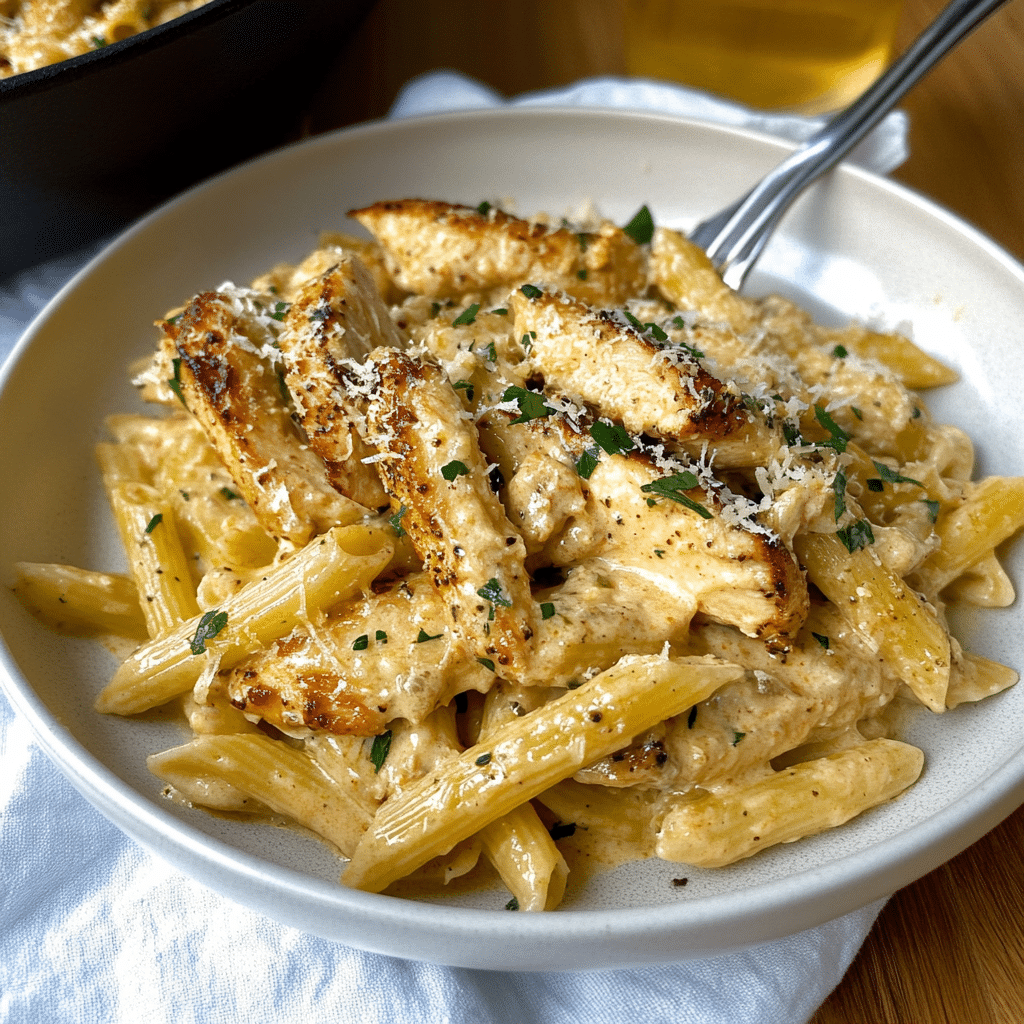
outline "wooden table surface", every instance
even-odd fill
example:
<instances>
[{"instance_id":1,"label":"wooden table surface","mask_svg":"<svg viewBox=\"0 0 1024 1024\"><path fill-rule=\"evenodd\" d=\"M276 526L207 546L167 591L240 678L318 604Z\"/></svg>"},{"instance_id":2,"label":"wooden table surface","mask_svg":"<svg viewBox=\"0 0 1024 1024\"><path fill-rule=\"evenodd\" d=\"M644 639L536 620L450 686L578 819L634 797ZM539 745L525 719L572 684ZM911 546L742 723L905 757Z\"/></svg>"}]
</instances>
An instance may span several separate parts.
<instances>
[{"instance_id":1,"label":"wooden table surface","mask_svg":"<svg viewBox=\"0 0 1024 1024\"><path fill-rule=\"evenodd\" d=\"M817 1024L1017 1024L1024 1019L1024 811L1020 810L977 844L891 899L845 979L812 1020ZM401 85L415 74L447 66L478 78L506 95L568 83L584 76L622 73L621 0L381 0L339 57L306 115L305 130L314 133L385 114ZM1019 0L998 11L920 84L902 104L911 116L911 158L893 176L971 221L1021 260L1024 256L1024 4ZM940 11L944 0L905 0L898 52Z\"/></svg>"}]
</instances>

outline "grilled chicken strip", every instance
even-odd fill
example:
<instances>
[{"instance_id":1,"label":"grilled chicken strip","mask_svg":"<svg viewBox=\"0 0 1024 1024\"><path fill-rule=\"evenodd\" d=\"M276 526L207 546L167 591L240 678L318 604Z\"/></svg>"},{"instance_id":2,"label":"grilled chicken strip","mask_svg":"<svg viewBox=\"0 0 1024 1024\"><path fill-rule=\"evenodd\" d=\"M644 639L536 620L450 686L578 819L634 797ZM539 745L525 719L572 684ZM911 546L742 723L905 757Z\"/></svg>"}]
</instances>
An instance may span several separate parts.
<instances>
[{"instance_id":1,"label":"grilled chicken strip","mask_svg":"<svg viewBox=\"0 0 1024 1024\"><path fill-rule=\"evenodd\" d=\"M633 576L638 600L671 603L680 615L701 613L763 641L774 651L785 652L808 614L807 582L793 554L777 536L756 519L742 500L709 486L709 481L685 470L675 473L658 467L646 452L632 451L625 455L601 456L588 479L584 514L572 518L544 551L556 566L598 562Z\"/></svg>"},{"instance_id":2,"label":"grilled chicken strip","mask_svg":"<svg viewBox=\"0 0 1024 1024\"><path fill-rule=\"evenodd\" d=\"M193 298L174 328L181 397L191 412L196 416L261 525L274 537L296 547L335 525L352 523L365 516L366 507L338 493L329 482L323 461L305 444L296 431L276 373L261 353L273 340L264 321L237 295L207 291Z\"/></svg>"},{"instance_id":3,"label":"grilled chicken strip","mask_svg":"<svg viewBox=\"0 0 1024 1024\"><path fill-rule=\"evenodd\" d=\"M687 351L670 345L663 347L620 311L596 311L572 297L527 287L512 294L509 301L517 332L531 338L530 356L548 386L580 397L610 418L620 420L629 432L671 439L698 456L705 441L714 443L718 465L747 466L761 464L777 452L781 437L755 416Z\"/></svg>"},{"instance_id":4,"label":"grilled chicken strip","mask_svg":"<svg viewBox=\"0 0 1024 1024\"><path fill-rule=\"evenodd\" d=\"M505 484L500 493L507 516L522 536L530 556L540 553L549 539L560 531L571 517L583 515L586 504L582 481L565 443L565 421L547 416L520 423L521 414L493 408L477 421L482 450L499 468Z\"/></svg>"},{"instance_id":5,"label":"grilled chicken strip","mask_svg":"<svg viewBox=\"0 0 1024 1024\"><path fill-rule=\"evenodd\" d=\"M490 486L488 467L471 420L455 390L436 363L415 360L399 351L382 349L372 353L368 364L377 374L377 383L369 396L366 417L368 437L379 448L382 458L376 463L403 526L446 603L453 629L470 651L494 664L497 671L516 679L526 666L526 643L532 634L535 616L525 564L525 547Z\"/></svg>"},{"instance_id":6,"label":"grilled chicken strip","mask_svg":"<svg viewBox=\"0 0 1024 1024\"><path fill-rule=\"evenodd\" d=\"M392 281L386 269L383 251L376 241L338 232L325 231L320 234L317 248L297 265L280 263L251 283L254 289L266 291L287 302L294 301L303 285L327 272L346 256L358 258L367 269L385 303L400 303L405 294Z\"/></svg>"},{"instance_id":7,"label":"grilled chicken strip","mask_svg":"<svg viewBox=\"0 0 1024 1024\"><path fill-rule=\"evenodd\" d=\"M643 291L646 285L643 249L619 228L607 222L596 232L582 232L565 227L554 229L511 216L493 207L487 211L436 201L411 199L379 203L349 213L381 243L393 278L403 289L437 298L452 298L472 292L539 281L589 302L614 304Z\"/></svg>"},{"instance_id":8,"label":"grilled chicken strip","mask_svg":"<svg viewBox=\"0 0 1024 1024\"><path fill-rule=\"evenodd\" d=\"M386 723L399 717L417 723L465 689L487 690L496 676L466 653L450 632L445 607L426 574L419 573L393 583L384 590L336 608L316 627L302 627L231 671L226 684L232 703L248 715L259 717L287 733L302 733L307 728L338 734L370 736L381 733Z\"/></svg>"},{"instance_id":9,"label":"grilled chicken strip","mask_svg":"<svg viewBox=\"0 0 1024 1024\"><path fill-rule=\"evenodd\" d=\"M600 419L560 397L536 394L535 417L523 423L502 408L490 410L479 422L482 446L500 466L507 481L502 494L510 521L521 525L531 556L528 565L570 566L596 560L635 574L638 600L671 600L691 615L699 611L765 641L774 649L784 650L807 614L807 584L790 548L793 533L819 517L832 503L831 472L805 473L795 482L779 477L768 511L743 496L732 494L704 465L691 466L657 446ZM764 471L764 487L773 487L771 475Z\"/></svg>"},{"instance_id":10,"label":"grilled chicken strip","mask_svg":"<svg viewBox=\"0 0 1024 1024\"><path fill-rule=\"evenodd\" d=\"M405 340L391 318L366 267L356 256L344 255L322 275L304 284L289 308L278 341L285 362L285 380L301 417L302 425L312 448L325 462L330 482L338 491L371 508L386 506L388 501L375 468L361 461L374 452L361 438L355 425L362 416L347 395L339 365L345 360L363 361L370 351L379 346L405 348Z\"/></svg>"}]
</instances>

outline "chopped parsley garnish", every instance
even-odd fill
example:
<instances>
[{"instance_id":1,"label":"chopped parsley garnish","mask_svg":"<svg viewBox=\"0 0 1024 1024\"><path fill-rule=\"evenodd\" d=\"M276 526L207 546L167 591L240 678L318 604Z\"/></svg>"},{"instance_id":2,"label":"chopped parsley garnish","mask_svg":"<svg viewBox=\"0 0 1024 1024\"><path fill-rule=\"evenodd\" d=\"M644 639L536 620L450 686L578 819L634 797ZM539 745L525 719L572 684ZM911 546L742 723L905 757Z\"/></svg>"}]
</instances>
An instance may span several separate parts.
<instances>
[{"instance_id":1,"label":"chopped parsley garnish","mask_svg":"<svg viewBox=\"0 0 1024 1024\"><path fill-rule=\"evenodd\" d=\"M584 281L587 279L587 268L581 268L576 272L576 276L579 280Z\"/></svg>"},{"instance_id":2,"label":"chopped parsley garnish","mask_svg":"<svg viewBox=\"0 0 1024 1024\"><path fill-rule=\"evenodd\" d=\"M796 424L788 420L783 422L782 427L783 437L786 444L791 447L802 444L802 437Z\"/></svg>"},{"instance_id":3,"label":"chopped parsley garnish","mask_svg":"<svg viewBox=\"0 0 1024 1024\"><path fill-rule=\"evenodd\" d=\"M369 645L369 639L368 634L362 634L353 642L351 650L358 651L366 650Z\"/></svg>"},{"instance_id":4,"label":"chopped parsley garnish","mask_svg":"<svg viewBox=\"0 0 1024 1024\"><path fill-rule=\"evenodd\" d=\"M498 359L496 348L494 341L488 343L485 349L488 361L495 364L497 363Z\"/></svg>"},{"instance_id":5,"label":"chopped parsley garnish","mask_svg":"<svg viewBox=\"0 0 1024 1024\"><path fill-rule=\"evenodd\" d=\"M314 322L324 322L329 318L331 311L329 307L325 306L321 306L310 312L308 316L309 321Z\"/></svg>"},{"instance_id":6,"label":"chopped parsley garnish","mask_svg":"<svg viewBox=\"0 0 1024 1024\"><path fill-rule=\"evenodd\" d=\"M468 475L469 471L465 464L458 460L454 460L441 467L441 473L444 479L450 482L454 481L458 477L464 475Z\"/></svg>"},{"instance_id":7,"label":"chopped parsley garnish","mask_svg":"<svg viewBox=\"0 0 1024 1024\"><path fill-rule=\"evenodd\" d=\"M857 407L851 406L851 410L858 420L863 420L863 415L861 410Z\"/></svg>"},{"instance_id":8,"label":"chopped parsley garnish","mask_svg":"<svg viewBox=\"0 0 1024 1024\"><path fill-rule=\"evenodd\" d=\"M227 487L222 487L219 492L222 497L229 501L238 499L239 495Z\"/></svg>"},{"instance_id":9,"label":"chopped parsley garnish","mask_svg":"<svg viewBox=\"0 0 1024 1024\"><path fill-rule=\"evenodd\" d=\"M441 302L433 301L431 305L430 319L436 318L440 312L441 306Z\"/></svg>"},{"instance_id":10,"label":"chopped parsley garnish","mask_svg":"<svg viewBox=\"0 0 1024 1024\"><path fill-rule=\"evenodd\" d=\"M753 396L746 393L740 393L740 403L749 411L756 414L764 411L762 404Z\"/></svg>"},{"instance_id":11,"label":"chopped parsley garnish","mask_svg":"<svg viewBox=\"0 0 1024 1024\"><path fill-rule=\"evenodd\" d=\"M536 331L529 331L528 333L524 333L521 340L521 344L525 351L529 352L532 346L533 341L536 340Z\"/></svg>"},{"instance_id":12,"label":"chopped parsley garnish","mask_svg":"<svg viewBox=\"0 0 1024 1024\"><path fill-rule=\"evenodd\" d=\"M502 592L500 583L497 579L492 577L487 582L484 587L478 589L477 594L494 605L499 605L505 607L512 607L512 603Z\"/></svg>"},{"instance_id":13,"label":"chopped parsley garnish","mask_svg":"<svg viewBox=\"0 0 1024 1024\"><path fill-rule=\"evenodd\" d=\"M278 385L279 393L283 401L287 404L291 401L291 396L287 383L283 367L277 369L276 376ZM275 341L274 348L278 347Z\"/></svg>"},{"instance_id":14,"label":"chopped parsley garnish","mask_svg":"<svg viewBox=\"0 0 1024 1024\"><path fill-rule=\"evenodd\" d=\"M677 342L676 347L684 351L694 360L704 358L705 354L700 350L690 344L683 342Z\"/></svg>"},{"instance_id":15,"label":"chopped parsley garnish","mask_svg":"<svg viewBox=\"0 0 1024 1024\"><path fill-rule=\"evenodd\" d=\"M654 322L642 322L627 310L622 310L623 314L632 327L641 334L648 333L658 342L664 342L668 341L668 336L665 331Z\"/></svg>"},{"instance_id":16,"label":"chopped parsley garnish","mask_svg":"<svg viewBox=\"0 0 1024 1024\"><path fill-rule=\"evenodd\" d=\"M181 318L183 314L179 313L170 317L165 320L165 323L170 326L176 325Z\"/></svg>"},{"instance_id":17,"label":"chopped parsley garnish","mask_svg":"<svg viewBox=\"0 0 1024 1024\"><path fill-rule=\"evenodd\" d=\"M481 657L477 657L477 662L490 671L495 673L495 665L492 659Z\"/></svg>"},{"instance_id":18,"label":"chopped parsley garnish","mask_svg":"<svg viewBox=\"0 0 1024 1024\"><path fill-rule=\"evenodd\" d=\"M555 614L555 607L553 603L549 602L544 602L540 604L540 609L543 621L552 618Z\"/></svg>"},{"instance_id":19,"label":"chopped parsley garnish","mask_svg":"<svg viewBox=\"0 0 1024 1024\"><path fill-rule=\"evenodd\" d=\"M589 430L591 436L601 449L610 455L622 454L635 448L635 444L623 425L606 423L602 421L596 421Z\"/></svg>"},{"instance_id":20,"label":"chopped parsley garnish","mask_svg":"<svg viewBox=\"0 0 1024 1024\"><path fill-rule=\"evenodd\" d=\"M388 518L388 522L397 536L401 537L406 535L406 531L401 524L402 519L409 510L403 503L398 511Z\"/></svg>"},{"instance_id":21,"label":"chopped parsley garnish","mask_svg":"<svg viewBox=\"0 0 1024 1024\"><path fill-rule=\"evenodd\" d=\"M172 365L173 375L166 382L182 404L186 405L181 386L180 369L182 360L179 358L173 358Z\"/></svg>"},{"instance_id":22,"label":"chopped parsley garnish","mask_svg":"<svg viewBox=\"0 0 1024 1024\"><path fill-rule=\"evenodd\" d=\"M377 643L386 644L388 641L388 636L385 630L379 629L375 631L375 639Z\"/></svg>"},{"instance_id":23,"label":"chopped parsley garnish","mask_svg":"<svg viewBox=\"0 0 1024 1024\"><path fill-rule=\"evenodd\" d=\"M482 216L487 216L492 208L492 204L485 200L483 201L476 207L476 211Z\"/></svg>"},{"instance_id":24,"label":"chopped parsley garnish","mask_svg":"<svg viewBox=\"0 0 1024 1024\"><path fill-rule=\"evenodd\" d=\"M91 37L91 41L95 49L105 48L108 44L104 37L98 36Z\"/></svg>"},{"instance_id":25,"label":"chopped parsley garnish","mask_svg":"<svg viewBox=\"0 0 1024 1024\"><path fill-rule=\"evenodd\" d=\"M659 559L663 558L665 553L665 549L655 548L654 553Z\"/></svg>"},{"instance_id":26,"label":"chopped parsley garnish","mask_svg":"<svg viewBox=\"0 0 1024 1024\"><path fill-rule=\"evenodd\" d=\"M822 406L816 405L814 410L817 421L830 435L828 440L816 442L817 447L830 447L838 453L845 452L851 435L837 424Z\"/></svg>"},{"instance_id":27,"label":"chopped parsley garnish","mask_svg":"<svg viewBox=\"0 0 1024 1024\"><path fill-rule=\"evenodd\" d=\"M466 400L473 403L475 392L473 382L466 380L461 380L453 383L453 387L457 390L464 390L466 393Z\"/></svg>"},{"instance_id":28,"label":"chopped parsley garnish","mask_svg":"<svg viewBox=\"0 0 1024 1024\"><path fill-rule=\"evenodd\" d=\"M575 823L567 823L557 822L548 830L551 838L556 841L560 839L570 837L575 834L577 827Z\"/></svg>"},{"instance_id":29,"label":"chopped parsley garnish","mask_svg":"<svg viewBox=\"0 0 1024 1024\"><path fill-rule=\"evenodd\" d=\"M877 493L880 493L884 491L884 485L882 480L878 478L869 478L865 481L869 491Z\"/></svg>"},{"instance_id":30,"label":"chopped parsley garnish","mask_svg":"<svg viewBox=\"0 0 1024 1024\"><path fill-rule=\"evenodd\" d=\"M922 503L927 507L930 521L934 524L937 520L940 509L940 504L937 500L922 499Z\"/></svg>"},{"instance_id":31,"label":"chopped parsley garnish","mask_svg":"<svg viewBox=\"0 0 1024 1024\"><path fill-rule=\"evenodd\" d=\"M746 733L733 730L733 740L731 745L735 747L741 740L745 737Z\"/></svg>"},{"instance_id":32,"label":"chopped parsley garnish","mask_svg":"<svg viewBox=\"0 0 1024 1024\"><path fill-rule=\"evenodd\" d=\"M282 301L277 301L274 306L274 311L270 314L271 318L279 321L283 321L287 312L290 307L290 303Z\"/></svg>"},{"instance_id":33,"label":"chopped parsley garnish","mask_svg":"<svg viewBox=\"0 0 1024 1024\"><path fill-rule=\"evenodd\" d=\"M872 460L875 467L882 481L892 484L901 483L905 483L912 484L919 487L924 487L922 483L914 479L904 476L882 463Z\"/></svg>"},{"instance_id":34,"label":"chopped parsley garnish","mask_svg":"<svg viewBox=\"0 0 1024 1024\"><path fill-rule=\"evenodd\" d=\"M520 908L518 898L514 896L505 904L505 909L508 911L519 911Z\"/></svg>"},{"instance_id":35,"label":"chopped parsley garnish","mask_svg":"<svg viewBox=\"0 0 1024 1024\"><path fill-rule=\"evenodd\" d=\"M213 639L226 627L228 620L228 613L214 609L203 614L198 622L195 634L190 643L191 652L195 656L203 654L206 649L205 645L207 641Z\"/></svg>"},{"instance_id":36,"label":"chopped parsley garnish","mask_svg":"<svg viewBox=\"0 0 1024 1024\"><path fill-rule=\"evenodd\" d=\"M541 289L534 285L530 284L523 284L520 289L521 293L526 297L530 299L535 299L540 297L543 293Z\"/></svg>"},{"instance_id":37,"label":"chopped parsley garnish","mask_svg":"<svg viewBox=\"0 0 1024 1024\"><path fill-rule=\"evenodd\" d=\"M870 523L866 520L858 520L848 526L837 531L837 536L851 554L860 549L875 542Z\"/></svg>"},{"instance_id":38,"label":"chopped parsley garnish","mask_svg":"<svg viewBox=\"0 0 1024 1024\"><path fill-rule=\"evenodd\" d=\"M476 758L474 763L478 766L483 766L488 764L491 760L492 756L490 752L485 752Z\"/></svg>"},{"instance_id":39,"label":"chopped parsley garnish","mask_svg":"<svg viewBox=\"0 0 1024 1024\"><path fill-rule=\"evenodd\" d=\"M848 356L848 351L843 345L836 345L831 354L836 358L843 359Z\"/></svg>"},{"instance_id":40,"label":"chopped parsley garnish","mask_svg":"<svg viewBox=\"0 0 1024 1024\"><path fill-rule=\"evenodd\" d=\"M623 229L636 243L641 245L649 243L652 239L654 231L654 222L650 211L646 204L640 208Z\"/></svg>"},{"instance_id":41,"label":"chopped parsley garnish","mask_svg":"<svg viewBox=\"0 0 1024 1024\"><path fill-rule=\"evenodd\" d=\"M501 307L490 310L491 314L504 316L508 314L507 308Z\"/></svg>"},{"instance_id":42,"label":"chopped parsley garnish","mask_svg":"<svg viewBox=\"0 0 1024 1024\"><path fill-rule=\"evenodd\" d=\"M847 478L843 470L837 471L833 480L834 504L834 521L838 522L846 510L845 493L846 495Z\"/></svg>"},{"instance_id":43,"label":"chopped parsley garnish","mask_svg":"<svg viewBox=\"0 0 1024 1024\"><path fill-rule=\"evenodd\" d=\"M706 519L714 518L712 513L704 506L682 493L698 486L698 479L691 471L683 471L667 477L663 477L641 486L641 491L672 500L683 505Z\"/></svg>"},{"instance_id":44,"label":"chopped parsley garnish","mask_svg":"<svg viewBox=\"0 0 1024 1024\"><path fill-rule=\"evenodd\" d=\"M452 321L452 326L458 326L469 325L475 322L476 316L480 308L480 303L473 303L468 307Z\"/></svg>"},{"instance_id":45,"label":"chopped parsley garnish","mask_svg":"<svg viewBox=\"0 0 1024 1024\"><path fill-rule=\"evenodd\" d=\"M574 465L579 476L584 479L589 479L597 467L599 459L599 450L595 447L587 449L576 461Z\"/></svg>"},{"instance_id":46,"label":"chopped parsley garnish","mask_svg":"<svg viewBox=\"0 0 1024 1024\"><path fill-rule=\"evenodd\" d=\"M542 394L514 385L507 387L502 396L502 402L516 401L521 415L511 421L512 424L523 423L532 420L547 417L556 411L546 404Z\"/></svg>"},{"instance_id":47,"label":"chopped parsley garnish","mask_svg":"<svg viewBox=\"0 0 1024 1024\"><path fill-rule=\"evenodd\" d=\"M676 342L677 346L685 351L695 359L705 358L705 353L690 344L683 342ZM686 324L682 316L676 315L671 322L676 329L682 330L686 328Z\"/></svg>"},{"instance_id":48,"label":"chopped parsley garnish","mask_svg":"<svg viewBox=\"0 0 1024 1024\"><path fill-rule=\"evenodd\" d=\"M584 232L580 232L575 235L580 246L581 250L585 252L589 244L590 236Z\"/></svg>"},{"instance_id":49,"label":"chopped parsley garnish","mask_svg":"<svg viewBox=\"0 0 1024 1024\"><path fill-rule=\"evenodd\" d=\"M437 639L444 635L443 633L432 635L427 634L421 627L415 642L420 643L432 641Z\"/></svg>"},{"instance_id":50,"label":"chopped parsley garnish","mask_svg":"<svg viewBox=\"0 0 1024 1024\"><path fill-rule=\"evenodd\" d=\"M826 651L830 649L830 640L828 636L819 633L811 632L812 636L822 648Z\"/></svg>"},{"instance_id":51,"label":"chopped parsley garnish","mask_svg":"<svg viewBox=\"0 0 1024 1024\"><path fill-rule=\"evenodd\" d=\"M371 763L373 764L375 773L379 773L389 753L392 740L392 729L387 731L374 737L371 747L370 754Z\"/></svg>"},{"instance_id":52,"label":"chopped parsley garnish","mask_svg":"<svg viewBox=\"0 0 1024 1024\"><path fill-rule=\"evenodd\" d=\"M163 513L156 513L150 520L145 529L145 534L151 534L156 527L163 521Z\"/></svg>"}]
</instances>

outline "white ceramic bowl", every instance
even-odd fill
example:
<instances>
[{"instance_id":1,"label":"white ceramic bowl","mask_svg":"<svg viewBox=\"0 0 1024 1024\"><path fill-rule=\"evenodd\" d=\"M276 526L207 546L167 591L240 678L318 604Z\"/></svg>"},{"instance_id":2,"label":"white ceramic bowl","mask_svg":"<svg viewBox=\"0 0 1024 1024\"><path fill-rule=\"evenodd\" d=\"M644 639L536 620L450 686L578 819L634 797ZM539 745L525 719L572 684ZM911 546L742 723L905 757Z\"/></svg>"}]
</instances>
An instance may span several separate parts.
<instances>
[{"instance_id":1,"label":"white ceramic bowl","mask_svg":"<svg viewBox=\"0 0 1024 1024\"><path fill-rule=\"evenodd\" d=\"M145 767L145 755L179 742L178 726L154 714L130 721L94 714L90 704L114 668L111 656L94 645L52 635L30 618L5 586L0 597L4 685L41 745L88 799L133 837L217 891L291 925L365 949L456 965L497 969L571 969L619 966L712 955L814 926L890 893L966 847L1024 801L1024 687L937 717L923 711L909 720L906 738L925 748L928 767L912 793L829 834L773 849L733 867L709 873L651 860L597 876L561 910L547 915L509 914L498 891L423 902L350 891L337 884L338 864L320 844L287 831L226 821L168 803ZM14 560L60 561L110 569L124 565L91 458L104 414L138 407L125 367L153 346L152 320L198 290L248 280L279 260L297 260L313 247L320 228L351 229L345 211L383 198L428 197L469 202L512 197L520 211L562 214L588 199L621 224L645 201L658 222L685 228L736 197L786 154L786 146L749 134L661 116L548 109L469 113L359 127L297 145L218 177L157 211L109 247L61 292L26 334L4 374L0 396L0 572L7 584ZM961 370L961 381L928 399L938 417L965 427L976 440L981 473L1020 474L1024 408L1016 392L1024 376L1024 268L962 222L896 184L844 167L801 199L768 249L750 291L780 290L829 318L870 317L889 325L909 323L922 347ZM957 618L966 646L1019 667L1024 616L1019 607ZM1024 549L1008 551L1010 576L1023 579ZM670 884L682 872L690 879L685 888Z\"/></svg>"}]
</instances>

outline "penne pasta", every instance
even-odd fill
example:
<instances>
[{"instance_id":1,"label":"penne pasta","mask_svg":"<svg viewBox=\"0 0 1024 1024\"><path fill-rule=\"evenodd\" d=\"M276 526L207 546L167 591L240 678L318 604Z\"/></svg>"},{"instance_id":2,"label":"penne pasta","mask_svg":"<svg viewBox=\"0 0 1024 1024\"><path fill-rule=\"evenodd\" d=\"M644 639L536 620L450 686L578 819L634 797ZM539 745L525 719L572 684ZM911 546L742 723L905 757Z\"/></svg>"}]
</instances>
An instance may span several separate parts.
<instances>
[{"instance_id":1,"label":"penne pasta","mask_svg":"<svg viewBox=\"0 0 1024 1024\"><path fill-rule=\"evenodd\" d=\"M938 593L972 566L979 562L1024 526L1024 478L989 477L973 487L962 505L937 520L935 529L941 543L928 557L917 573L924 588L931 592Z\"/></svg>"},{"instance_id":2,"label":"penne pasta","mask_svg":"<svg viewBox=\"0 0 1024 1024\"><path fill-rule=\"evenodd\" d=\"M807 568L809 577L853 628L883 657L894 673L904 680L921 702L935 712L944 711L950 668L950 650L948 636L932 609L896 575L875 560L869 550L862 548L851 552L835 534L807 534L797 539L796 551Z\"/></svg>"},{"instance_id":3,"label":"penne pasta","mask_svg":"<svg viewBox=\"0 0 1024 1024\"><path fill-rule=\"evenodd\" d=\"M96 701L96 709L107 713L134 714L159 705L192 687L213 657L221 670L229 668L247 654L292 630L297 622L365 589L391 558L393 547L381 530L354 527L337 527L312 541L306 548L271 569L261 579L242 588L221 609L188 619L170 632L139 648L122 664Z\"/></svg>"},{"instance_id":4,"label":"penne pasta","mask_svg":"<svg viewBox=\"0 0 1024 1024\"><path fill-rule=\"evenodd\" d=\"M171 631L183 621L199 614L191 566L181 543L174 514L169 506L162 504L156 491L144 484L118 483L109 488L108 496L129 562L130 571L135 583L150 636L155 637Z\"/></svg>"},{"instance_id":5,"label":"penne pasta","mask_svg":"<svg viewBox=\"0 0 1024 1024\"><path fill-rule=\"evenodd\" d=\"M923 753L916 747L886 739L876 739L828 756L787 768L735 792L720 796L713 793L687 794L665 815L658 834L656 852L663 859L705 867L723 867L773 845L788 842L838 826L853 817L900 794L918 778L923 764Z\"/></svg>"},{"instance_id":6,"label":"penne pasta","mask_svg":"<svg viewBox=\"0 0 1024 1024\"><path fill-rule=\"evenodd\" d=\"M534 712L495 731L493 735L425 776L379 810L371 829L363 837L342 877L346 884L376 892L537 795L583 766L618 748L651 725L682 712L740 674L739 668L711 659L672 660L656 656L629 658Z\"/></svg>"},{"instance_id":7,"label":"penne pasta","mask_svg":"<svg viewBox=\"0 0 1024 1024\"><path fill-rule=\"evenodd\" d=\"M362 805L321 771L308 754L258 733L201 736L184 745L150 756L148 766L156 776L186 792L201 795L193 780L200 780L208 790L220 785L257 801L260 805L303 825L331 843L344 855L350 855L371 820ZM222 796L220 806L225 806Z\"/></svg>"},{"instance_id":8,"label":"penne pasta","mask_svg":"<svg viewBox=\"0 0 1024 1024\"><path fill-rule=\"evenodd\" d=\"M484 827L478 834L485 853L514 897L517 909L524 911L552 910L556 908L563 898L569 871L567 864L531 804L525 803Z\"/></svg>"},{"instance_id":9,"label":"penne pasta","mask_svg":"<svg viewBox=\"0 0 1024 1024\"><path fill-rule=\"evenodd\" d=\"M957 379L956 373L926 353L906 337L893 333L885 333L868 330L857 325L827 333L828 340L853 352L860 357L877 361L894 373L905 387L916 389L936 387L954 383Z\"/></svg>"},{"instance_id":10,"label":"penne pasta","mask_svg":"<svg viewBox=\"0 0 1024 1024\"><path fill-rule=\"evenodd\" d=\"M140 640L148 635L136 588L132 580L124 576L85 570L73 566L45 563L17 562L14 567L16 576L15 591L23 603L52 628L63 632L109 634Z\"/></svg>"}]
</instances>

